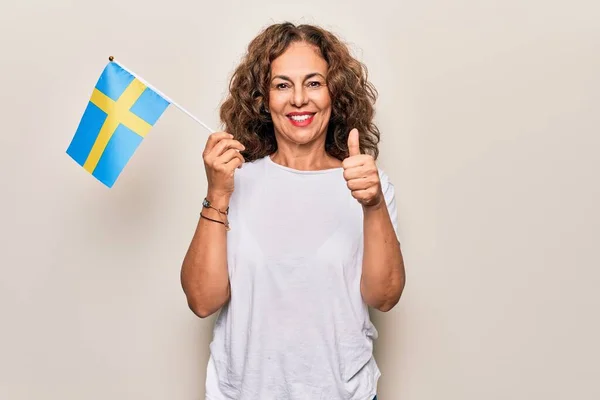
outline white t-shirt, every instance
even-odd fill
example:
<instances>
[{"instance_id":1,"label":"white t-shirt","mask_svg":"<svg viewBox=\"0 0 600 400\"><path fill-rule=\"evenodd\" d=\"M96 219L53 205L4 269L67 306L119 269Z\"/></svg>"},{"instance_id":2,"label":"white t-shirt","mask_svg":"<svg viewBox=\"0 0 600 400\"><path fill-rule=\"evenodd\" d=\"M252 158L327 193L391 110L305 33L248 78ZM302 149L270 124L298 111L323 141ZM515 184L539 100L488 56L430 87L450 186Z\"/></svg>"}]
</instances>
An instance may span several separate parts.
<instances>
[{"instance_id":1,"label":"white t-shirt","mask_svg":"<svg viewBox=\"0 0 600 400\"><path fill-rule=\"evenodd\" d=\"M230 202L229 220L231 228L227 238L228 269L231 287L231 299L221 310L216 320L207 371L206 400L371 400L375 395L380 372L372 354L373 341L379 335L369 318L368 309L360 293L363 246L363 213L361 205L352 197L340 168L317 171L300 171L277 164L268 156L253 162L248 162L235 172L235 190ZM383 191L394 228L398 234L394 188L383 171L379 170Z\"/></svg>"}]
</instances>

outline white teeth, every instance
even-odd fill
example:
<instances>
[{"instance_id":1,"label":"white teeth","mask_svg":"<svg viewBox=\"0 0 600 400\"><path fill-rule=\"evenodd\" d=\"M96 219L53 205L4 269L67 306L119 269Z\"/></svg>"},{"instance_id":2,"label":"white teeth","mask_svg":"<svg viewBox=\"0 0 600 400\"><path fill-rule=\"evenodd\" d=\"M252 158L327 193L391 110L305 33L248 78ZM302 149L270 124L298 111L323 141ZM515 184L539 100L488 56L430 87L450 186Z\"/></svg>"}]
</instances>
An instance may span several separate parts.
<instances>
[{"instance_id":1,"label":"white teeth","mask_svg":"<svg viewBox=\"0 0 600 400\"><path fill-rule=\"evenodd\" d=\"M291 116L291 120L292 119L295 121L304 121L311 117L313 115L304 115L300 116Z\"/></svg>"}]
</instances>

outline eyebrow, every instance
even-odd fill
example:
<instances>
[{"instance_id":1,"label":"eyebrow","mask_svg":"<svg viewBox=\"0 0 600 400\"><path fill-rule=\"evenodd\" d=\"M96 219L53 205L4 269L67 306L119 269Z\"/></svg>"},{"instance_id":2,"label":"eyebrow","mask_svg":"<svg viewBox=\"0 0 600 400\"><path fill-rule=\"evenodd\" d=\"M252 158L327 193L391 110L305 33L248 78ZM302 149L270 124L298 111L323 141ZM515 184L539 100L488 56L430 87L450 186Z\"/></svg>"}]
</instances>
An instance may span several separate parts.
<instances>
[{"instance_id":1,"label":"eyebrow","mask_svg":"<svg viewBox=\"0 0 600 400\"><path fill-rule=\"evenodd\" d=\"M327 79L322 74L317 72L313 72L313 73L308 74L304 77L304 81L305 80L318 76L322 77L323 79ZM278 78L284 80L292 82L291 81L293 80L287 76L283 75L277 75L273 77L271 81L272 81Z\"/></svg>"}]
</instances>

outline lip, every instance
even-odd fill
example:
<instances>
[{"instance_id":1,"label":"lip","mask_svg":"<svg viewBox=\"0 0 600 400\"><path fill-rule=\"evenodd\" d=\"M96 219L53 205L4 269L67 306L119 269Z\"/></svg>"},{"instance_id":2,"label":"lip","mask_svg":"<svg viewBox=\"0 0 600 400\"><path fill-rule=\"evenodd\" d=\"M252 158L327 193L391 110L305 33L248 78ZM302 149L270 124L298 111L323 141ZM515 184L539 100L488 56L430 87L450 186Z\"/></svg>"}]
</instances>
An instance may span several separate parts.
<instances>
[{"instance_id":1,"label":"lip","mask_svg":"<svg viewBox=\"0 0 600 400\"><path fill-rule=\"evenodd\" d=\"M303 112L291 112L287 114L288 117L293 116L298 116L309 115L313 114L311 115L317 114L314 112L310 112L307 111Z\"/></svg>"},{"instance_id":2,"label":"lip","mask_svg":"<svg viewBox=\"0 0 600 400\"><path fill-rule=\"evenodd\" d=\"M316 113L312 112L291 112L286 115L291 123L293 125L297 127L304 127L310 125L313 120ZM306 115L310 116L306 119L302 121L297 121L292 118L294 116L306 116Z\"/></svg>"}]
</instances>

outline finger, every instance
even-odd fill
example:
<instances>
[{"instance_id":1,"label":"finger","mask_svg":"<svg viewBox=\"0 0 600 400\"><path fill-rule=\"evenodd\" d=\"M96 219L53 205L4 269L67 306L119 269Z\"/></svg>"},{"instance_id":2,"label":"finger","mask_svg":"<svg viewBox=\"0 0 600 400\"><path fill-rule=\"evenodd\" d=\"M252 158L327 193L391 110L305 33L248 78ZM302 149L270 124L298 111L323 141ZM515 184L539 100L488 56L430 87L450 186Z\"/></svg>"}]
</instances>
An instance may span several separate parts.
<instances>
[{"instance_id":1,"label":"finger","mask_svg":"<svg viewBox=\"0 0 600 400\"><path fill-rule=\"evenodd\" d=\"M218 142L224 139L232 139L233 137L234 136L226 132L215 132L210 135L207 141L205 148L205 154L209 153L214 147Z\"/></svg>"},{"instance_id":2,"label":"finger","mask_svg":"<svg viewBox=\"0 0 600 400\"><path fill-rule=\"evenodd\" d=\"M217 143L209 153L211 156L218 157L222 155L227 149L234 149L242 151L246 148L238 141L233 139L222 139Z\"/></svg>"},{"instance_id":3,"label":"finger","mask_svg":"<svg viewBox=\"0 0 600 400\"><path fill-rule=\"evenodd\" d=\"M365 190L369 188L373 185L370 179L366 178L357 178L359 179L354 179L347 181L347 187L352 191L356 191Z\"/></svg>"},{"instance_id":4,"label":"finger","mask_svg":"<svg viewBox=\"0 0 600 400\"><path fill-rule=\"evenodd\" d=\"M358 189L360 190L355 190L351 191L352 196L357 200L360 202L368 201L367 200L369 196L369 193L367 189Z\"/></svg>"},{"instance_id":5,"label":"finger","mask_svg":"<svg viewBox=\"0 0 600 400\"><path fill-rule=\"evenodd\" d=\"M372 156L364 154L356 156L350 157L349 157L343 160L342 162L342 166L344 169L348 169L362 166L372 162Z\"/></svg>"},{"instance_id":6,"label":"finger","mask_svg":"<svg viewBox=\"0 0 600 400\"><path fill-rule=\"evenodd\" d=\"M345 180L349 181L353 179L364 178L368 176L370 172L369 168L367 168L363 165L358 165L360 166L351 167L344 169L343 175Z\"/></svg>"},{"instance_id":7,"label":"finger","mask_svg":"<svg viewBox=\"0 0 600 400\"><path fill-rule=\"evenodd\" d=\"M357 200L364 205L373 205L378 201L377 196L377 192L372 187L367 189L362 189L351 191L353 197Z\"/></svg>"},{"instance_id":8,"label":"finger","mask_svg":"<svg viewBox=\"0 0 600 400\"><path fill-rule=\"evenodd\" d=\"M348 147L349 155L350 157L358 155L360 155L359 134L358 130L355 128L350 131L350 132L348 136Z\"/></svg>"},{"instance_id":9,"label":"finger","mask_svg":"<svg viewBox=\"0 0 600 400\"><path fill-rule=\"evenodd\" d=\"M234 157L232 160L225 164L226 167L232 171L238 168L241 168L244 162L240 157Z\"/></svg>"},{"instance_id":10,"label":"finger","mask_svg":"<svg viewBox=\"0 0 600 400\"><path fill-rule=\"evenodd\" d=\"M220 156L215 159L215 164L225 164L229 162L235 158L239 158L243 163L245 160L241 154L237 149L230 149L226 151Z\"/></svg>"}]
</instances>

